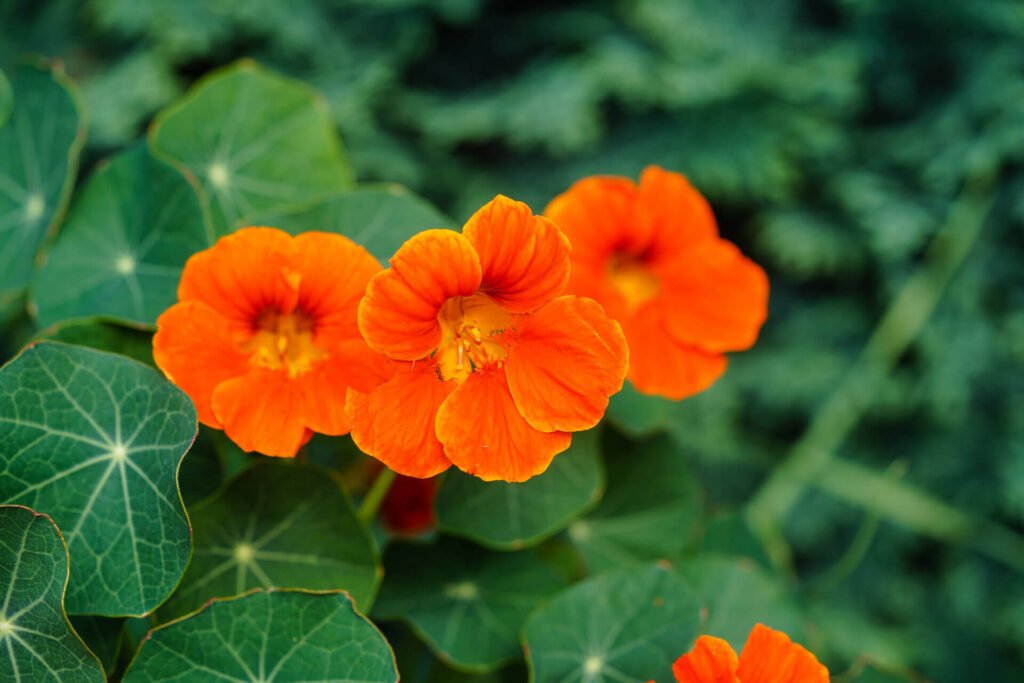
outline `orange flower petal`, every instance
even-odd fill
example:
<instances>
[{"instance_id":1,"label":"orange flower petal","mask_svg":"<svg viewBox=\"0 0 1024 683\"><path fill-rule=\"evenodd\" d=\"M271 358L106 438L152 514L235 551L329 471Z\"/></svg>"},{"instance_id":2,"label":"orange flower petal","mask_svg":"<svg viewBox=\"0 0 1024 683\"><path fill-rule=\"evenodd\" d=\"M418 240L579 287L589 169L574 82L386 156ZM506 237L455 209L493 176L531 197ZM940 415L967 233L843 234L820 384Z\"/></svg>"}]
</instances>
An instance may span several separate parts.
<instances>
[{"instance_id":1,"label":"orange flower petal","mask_svg":"<svg viewBox=\"0 0 1024 683\"><path fill-rule=\"evenodd\" d=\"M274 457L294 457L300 447L309 439L311 432L303 424L305 399L296 383L289 380L287 371L256 369L246 375L220 384L213 393L212 407L217 419L223 424L226 435L246 452L254 451Z\"/></svg>"},{"instance_id":2,"label":"orange flower petal","mask_svg":"<svg viewBox=\"0 0 1024 683\"><path fill-rule=\"evenodd\" d=\"M272 308L284 313L290 313L296 305L300 281L299 275L292 267L294 248L293 239L288 233L274 228L254 227L243 229L220 239L214 246L191 256L186 263L178 289L179 301L202 301L227 318L237 330L251 329L252 321L265 309Z\"/></svg>"},{"instance_id":3,"label":"orange flower petal","mask_svg":"<svg viewBox=\"0 0 1024 683\"><path fill-rule=\"evenodd\" d=\"M544 212L567 236L572 246L573 280L571 292L583 294L575 285L577 264L589 264L603 271L610 255L617 249L639 252L644 250L650 241L651 225L636 209L636 184L628 178L595 176L578 181L548 205Z\"/></svg>"},{"instance_id":4,"label":"orange flower petal","mask_svg":"<svg viewBox=\"0 0 1024 683\"><path fill-rule=\"evenodd\" d=\"M652 242L656 247L650 255L656 260L663 256L670 258L681 250L705 241L714 240L718 237L718 230L713 213L707 201L699 191L694 188L682 174L668 171L656 166L649 166L642 173L638 188L637 198L651 224Z\"/></svg>"},{"instance_id":5,"label":"orange flower petal","mask_svg":"<svg viewBox=\"0 0 1024 683\"><path fill-rule=\"evenodd\" d=\"M738 661L737 656L731 646L723 639L705 635L699 638L690 653L681 656L673 665L673 670L677 683L740 683L741 679L736 676Z\"/></svg>"},{"instance_id":6,"label":"orange flower petal","mask_svg":"<svg viewBox=\"0 0 1024 683\"><path fill-rule=\"evenodd\" d=\"M445 449L445 454L457 467L486 481L499 480L519 483L545 471L555 455L567 449L572 435L562 432L545 433L532 428L518 411L510 393L504 369L493 367L472 373L442 404L436 418L436 432Z\"/></svg>"},{"instance_id":7,"label":"orange flower petal","mask_svg":"<svg viewBox=\"0 0 1024 683\"><path fill-rule=\"evenodd\" d=\"M394 471L407 476L422 478L431 477L449 468L451 464L444 454L441 444L435 435L434 424L439 407L454 389L454 383L440 381L434 365L424 362L402 366L390 380L368 393L352 390L347 394L346 409L352 424L351 436L358 447L364 452L378 459Z\"/></svg>"},{"instance_id":8,"label":"orange flower petal","mask_svg":"<svg viewBox=\"0 0 1024 683\"><path fill-rule=\"evenodd\" d=\"M668 331L679 341L712 352L743 350L752 346L767 315L768 281L764 271L755 263L742 255L735 245L724 240L705 241L684 251L680 257L662 266L657 274L662 283L662 294Z\"/></svg>"},{"instance_id":9,"label":"orange flower petal","mask_svg":"<svg viewBox=\"0 0 1024 683\"><path fill-rule=\"evenodd\" d=\"M829 683L829 675L826 667L820 664L814 655L801 646L792 642L786 634L758 623L751 632L740 656L737 673L742 683Z\"/></svg>"},{"instance_id":10,"label":"orange flower petal","mask_svg":"<svg viewBox=\"0 0 1024 683\"><path fill-rule=\"evenodd\" d=\"M199 420L204 424L218 429L222 426L212 410L212 395L217 386L226 381L247 374L250 370L248 355L242 352L227 333L229 323L222 315L204 303L193 301L173 305L157 319L157 331L153 339L153 352L155 362L168 378L188 395L196 406Z\"/></svg>"},{"instance_id":11,"label":"orange flower petal","mask_svg":"<svg viewBox=\"0 0 1024 683\"><path fill-rule=\"evenodd\" d=\"M463 233L477 251L482 269L481 289L508 310L515 312L525 312L535 310L563 292L568 283L570 274L569 255L570 248L568 240L552 222L541 216L535 216L526 204L498 195L474 214L463 228Z\"/></svg>"},{"instance_id":12,"label":"orange flower petal","mask_svg":"<svg viewBox=\"0 0 1024 683\"><path fill-rule=\"evenodd\" d=\"M585 430L597 425L604 413L610 396L621 389L629 363L629 352L620 325L606 315L601 305L590 299L566 296L557 299L524 319L516 334L506 362L508 385L518 410L531 426L544 432Z\"/></svg>"},{"instance_id":13,"label":"orange flower petal","mask_svg":"<svg viewBox=\"0 0 1024 683\"><path fill-rule=\"evenodd\" d=\"M391 267L371 278L358 312L359 328L370 347L395 359L412 361L424 358L436 348L442 337L437 315L445 301L452 297L470 295L477 291L481 281L481 269L479 259L470 242L460 234L447 230L434 229L419 233L404 244L391 260Z\"/></svg>"},{"instance_id":14,"label":"orange flower petal","mask_svg":"<svg viewBox=\"0 0 1024 683\"><path fill-rule=\"evenodd\" d=\"M321 232L306 232L294 238L295 252L294 267L301 275L297 306L316 320L316 342L323 347L336 341L361 338L357 324L357 309L370 279L383 268L367 250L341 235Z\"/></svg>"},{"instance_id":15,"label":"orange flower petal","mask_svg":"<svg viewBox=\"0 0 1024 683\"><path fill-rule=\"evenodd\" d=\"M649 305L638 311L636 315L621 320L630 350L630 365L627 377L639 392L661 396L674 400L679 400L707 389L724 373L728 362L725 356L708 352L677 342L667 333L661 312L657 306Z\"/></svg>"}]
</instances>

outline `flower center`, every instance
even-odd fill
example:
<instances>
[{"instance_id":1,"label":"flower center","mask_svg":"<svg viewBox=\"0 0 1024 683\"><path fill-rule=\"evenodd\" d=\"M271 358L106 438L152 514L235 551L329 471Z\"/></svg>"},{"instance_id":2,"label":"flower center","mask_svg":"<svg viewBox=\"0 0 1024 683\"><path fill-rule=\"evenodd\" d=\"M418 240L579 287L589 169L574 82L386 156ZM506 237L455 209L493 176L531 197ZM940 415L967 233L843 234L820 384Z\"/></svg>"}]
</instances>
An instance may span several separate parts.
<instances>
[{"instance_id":1,"label":"flower center","mask_svg":"<svg viewBox=\"0 0 1024 683\"><path fill-rule=\"evenodd\" d=\"M611 283L625 301L627 310L631 312L657 295L660 290L660 283L642 258L627 253L616 253L611 259L608 267Z\"/></svg>"},{"instance_id":2,"label":"flower center","mask_svg":"<svg viewBox=\"0 0 1024 683\"><path fill-rule=\"evenodd\" d=\"M442 340L435 354L443 380L454 379L459 382L465 380L473 371L487 364L504 361L507 353L501 339L502 334L513 327L512 315L499 306L493 299L483 294L477 294L467 297L454 297L445 302L438 316L442 331Z\"/></svg>"},{"instance_id":3,"label":"flower center","mask_svg":"<svg viewBox=\"0 0 1024 683\"><path fill-rule=\"evenodd\" d=\"M274 369L286 368L291 378L309 371L316 362L327 357L327 352L314 344L315 322L312 317L302 311L296 311L290 314L283 314L276 310L268 309L258 316L255 326L255 334L243 345L243 349L251 353L250 362L259 367Z\"/></svg>"}]
</instances>

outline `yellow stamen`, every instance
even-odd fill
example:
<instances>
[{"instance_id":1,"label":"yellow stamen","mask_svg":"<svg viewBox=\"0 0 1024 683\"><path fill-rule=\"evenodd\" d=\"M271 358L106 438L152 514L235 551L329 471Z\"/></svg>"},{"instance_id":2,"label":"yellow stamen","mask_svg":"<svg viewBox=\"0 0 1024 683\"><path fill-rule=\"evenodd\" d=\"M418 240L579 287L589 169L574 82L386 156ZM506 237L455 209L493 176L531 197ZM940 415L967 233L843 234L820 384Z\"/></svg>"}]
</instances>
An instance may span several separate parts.
<instances>
[{"instance_id":1,"label":"yellow stamen","mask_svg":"<svg viewBox=\"0 0 1024 683\"><path fill-rule=\"evenodd\" d=\"M243 346L244 350L251 353L250 362L257 366L272 369L286 368L291 378L310 370L315 363L327 357L328 353L314 344L314 322L311 317L299 310L290 314L283 314L273 310L267 310L258 317L255 334Z\"/></svg>"},{"instance_id":2,"label":"yellow stamen","mask_svg":"<svg viewBox=\"0 0 1024 683\"><path fill-rule=\"evenodd\" d=\"M633 311L643 304L656 296L660 290L660 284L656 276L651 272L650 268L639 259L625 254L615 255L610 261L608 267L609 277L612 284L623 298L629 311Z\"/></svg>"},{"instance_id":3,"label":"yellow stamen","mask_svg":"<svg viewBox=\"0 0 1024 683\"><path fill-rule=\"evenodd\" d=\"M442 329L442 340L435 354L442 377L446 380L453 379L459 382L463 381L475 370L489 364L503 362L507 354L501 339L502 334L513 327L512 315L499 306L494 300L482 293L467 297L456 297L448 300L441 309L438 319Z\"/></svg>"}]
</instances>

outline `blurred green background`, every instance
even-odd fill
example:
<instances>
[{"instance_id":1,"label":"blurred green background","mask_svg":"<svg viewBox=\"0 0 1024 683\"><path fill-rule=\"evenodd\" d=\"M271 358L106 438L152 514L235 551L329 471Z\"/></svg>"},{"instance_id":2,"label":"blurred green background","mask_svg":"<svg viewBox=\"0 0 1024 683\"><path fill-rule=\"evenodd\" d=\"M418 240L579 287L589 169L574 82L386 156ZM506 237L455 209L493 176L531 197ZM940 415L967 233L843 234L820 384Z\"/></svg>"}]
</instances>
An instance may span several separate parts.
<instances>
[{"instance_id":1,"label":"blurred green background","mask_svg":"<svg viewBox=\"0 0 1024 683\"><path fill-rule=\"evenodd\" d=\"M779 571L822 631L810 634L825 659L849 662L869 652L876 661L939 681L1008 681L1024 679L1024 161L1024 4L1016 0L957 2L914 0L645 0L548 2L465 0L4 0L0 5L0 67L32 54L59 58L84 95L89 131L80 176L142 134L153 114L208 71L245 55L311 84L325 95L360 181L385 180L405 184L460 220L498 191L529 202L536 212L579 176L595 173L636 175L650 162L683 172L711 199L723 232L768 270L772 283L771 314L757 348L735 357L725 378L713 390L680 404L619 400L613 415L620 428L637 434L666 430L703 482L707 512L725 529L740 528L738 510L764 540L764 551L735 532L708 534L708 542L744 552Z\"/></svg>"}]
</instances>

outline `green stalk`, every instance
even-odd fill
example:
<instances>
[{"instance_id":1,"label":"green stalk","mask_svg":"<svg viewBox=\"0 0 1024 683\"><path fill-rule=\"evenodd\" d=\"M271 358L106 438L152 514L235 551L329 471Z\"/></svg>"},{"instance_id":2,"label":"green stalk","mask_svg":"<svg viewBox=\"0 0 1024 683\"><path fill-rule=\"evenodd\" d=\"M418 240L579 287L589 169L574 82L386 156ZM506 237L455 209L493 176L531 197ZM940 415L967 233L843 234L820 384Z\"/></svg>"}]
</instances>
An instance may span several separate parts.
<instances>
[{"instance_id":1,"label":"green stalk","mask_svg":"<svg viewBox=\"0 0 1024 683\"><path fill-rule=\"evenodd\" d=\"M396 473L389 468L384 467L375 479L366 494L358 510L357 516L359 520L368 526L372 523L387 493L396 477Z\"/></svg>"},{"instance_id":2,"label":"green stalk","mask_svg":"<svg viewBox=\"0 0 1024 683\"><path fill-rule=\"evenodd\" d=\"M899 291L870 337L860 356L844 379L819 409L804 433L794 445L788 457L775 469L749 503L747 510L748 524L761 538L776 565L787 568L791 565L789 549L781 534L781 523L807 487L820 478L836 452L859 422L881 380L887 376L901 356L919 334L938 304L945 289L976 242L994 199L992 185L995 169L985 169L971 176L952 206L945 222L928 247L924 262Z\"/></svg>"}]
</instances>

